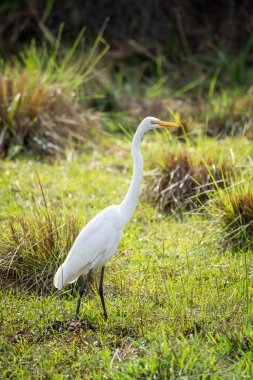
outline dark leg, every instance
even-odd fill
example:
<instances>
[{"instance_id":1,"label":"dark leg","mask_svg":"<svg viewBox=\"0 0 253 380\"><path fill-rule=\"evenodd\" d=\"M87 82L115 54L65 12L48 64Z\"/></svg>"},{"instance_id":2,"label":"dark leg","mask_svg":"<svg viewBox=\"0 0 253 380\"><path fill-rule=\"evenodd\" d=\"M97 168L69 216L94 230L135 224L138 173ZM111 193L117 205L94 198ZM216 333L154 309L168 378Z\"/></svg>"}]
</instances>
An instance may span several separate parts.
<instances>
[{"instance_id":1,"label":"dark leg","mask_svg":"<svg viewBox=\"0 0 253 380\"><path fill-rule=\"evenodd\" d=\"M102 266L101 271L100 281L99 288L99 294L102 304L104 313L104 317L107 321L107 317L108 318L106 309L105 304L103 292L103 284L104 272L105 268L106 267Z\"/></svg>"},{"instance_id":2,"label":"dark leg","mask_svg":"<svg viewBox=\"0 0 253 380\"><path fill-rule=\"evenodd\" d=\"M81 301L82 298L88 282L90 278L92 271L92 269L90 269L80 289L78 303L77 301L77 306L75 315L75 319L78 319L79 317L79 312Z\"/></svg>"}]
</instances>

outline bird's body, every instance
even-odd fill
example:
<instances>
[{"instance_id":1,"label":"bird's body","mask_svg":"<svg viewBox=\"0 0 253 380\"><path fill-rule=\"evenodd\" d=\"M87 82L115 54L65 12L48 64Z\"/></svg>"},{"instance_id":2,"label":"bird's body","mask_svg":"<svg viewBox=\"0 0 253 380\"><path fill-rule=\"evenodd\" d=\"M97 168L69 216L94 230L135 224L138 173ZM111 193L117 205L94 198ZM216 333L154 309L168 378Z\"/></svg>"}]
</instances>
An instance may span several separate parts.
<instances>
[{"instance_id":1,"label":"bird's body","mask_svg":"<svg viewBox=\"0 0 253 380\"><path fill-rule=\"evenodd\" d=\"M120 223L119 210L119 206L112 205L108 207L94 217L81 231L77 237L65 261L57 270L54 280L54 286L60 290L69 283L72 283L78 279L80 275L86 275L90 270L104 265L115 253L122 236L123 230Z\"/></svg>"},{"instance_id":2,"label":"bird's body","mask_svg":"<svg viewBox=\"0 0 253 380\"><path fill-rule=\"evenodd\" d=\"M118 205L113 205L108 207L94 217L81 231L75 241L65 261L58 269L55 275L54 282L55 287L60 290L68 284L77 280L81 275L85 275L89 278L92 270L98 267L102 267L99 291L104 311L104 314L107 319L106 310L103 295L103 287L104 265L115 253L122 236L124 227L133 216L139 196L143 169L143 161L140 149L140 143L144 133L149 130L163 126L172 127L178 127L176 123L164 122L152 117L148 117L141 122L135 133L132 143L131 151L134 163L134 167L133 174L130 186L126 195L122 202ZM87 281L85 281L80 291L80 295L76 312L77 318L81 300Z\"/></svg>"}]
</instances>

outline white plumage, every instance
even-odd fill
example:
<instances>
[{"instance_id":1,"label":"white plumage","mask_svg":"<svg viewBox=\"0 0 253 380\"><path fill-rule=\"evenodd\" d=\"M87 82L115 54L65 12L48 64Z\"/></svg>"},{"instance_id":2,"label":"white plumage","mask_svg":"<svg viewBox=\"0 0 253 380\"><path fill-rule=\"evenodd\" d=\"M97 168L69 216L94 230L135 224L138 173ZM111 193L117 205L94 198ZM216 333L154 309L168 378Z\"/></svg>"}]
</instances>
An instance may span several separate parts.
<instances>
[{"instance_id":1,"label":"white plumage","mask_svg":"<svg viewBox=\"0 0 253 380\"><path fill-rule=\"evenodd\" d=\"M77 280L80 275L88 274L89 270L102 266L113 256L117 248L123 233L123 229L120 224L119 219L119 206L109 206L101 212L82 229L75 241L64 263L58 268L54 280L55 287L60 290L69 283L72 283Z\"/></svg>"},{"instance_id":2,"label":"white plumage","mask_svg":"<svg viewBox=\"0 0 253 380\"><path fill-rule=\"evenodd\" d=\"M81 231L77 237L65 261L58 269L54 278L54 284L56 288L60 290L68 284L74 282L82 275L87 275L87 278L80 290L80 295L77 306L76 313L76 317L78 317L81 299L84 292L87 281L93 269L102 266L99 291L105 318L107 318L107 314L103 294L103 280L105 263L115 254L123 232L124 227L132 217L134 213L138 199L140 190L143 168L143 162L140 150L140 142L145 132L154 128L167 127L178 127L177 123L164 122L152 117L147 117L141 122L136 131L133 139L131 151L134 163L134 169L131 184L125 197L120 205L113 205L108 207L94 217Z\"/></svg>"}]
</instances>

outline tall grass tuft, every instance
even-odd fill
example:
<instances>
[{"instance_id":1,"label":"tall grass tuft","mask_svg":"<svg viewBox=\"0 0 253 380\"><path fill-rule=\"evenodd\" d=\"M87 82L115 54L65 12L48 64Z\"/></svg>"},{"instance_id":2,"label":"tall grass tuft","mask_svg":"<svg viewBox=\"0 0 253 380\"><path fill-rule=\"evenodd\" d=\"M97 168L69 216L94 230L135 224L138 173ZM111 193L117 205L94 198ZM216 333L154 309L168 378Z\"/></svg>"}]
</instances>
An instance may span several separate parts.
<instances>
[{"instance_id":1,"label":"tall grass tuft","mask_svg":"<svg viewBox=\"0 0 253 380\"><path fill-rule=\"evenodd\" d=\"M148 193L159 208L165 212L188 210L197 208L209 199L209 192L216 187L224 187L230 180L234 172L234 166L232 162L228 160L213 156L214 157L200 158L196 157L186 149L175 152L170 152L162 158L162 162L158 163L158 168L153 175L149 177L148 184L149 189Z\"/></svg>"},{"instance_id":2,"label":"tall grass tuft","mask_svg":"<svg viewBox=\"0 0 253 380\"><path fill-rule=\"evenodd\" d=\"M235 248L243 249L252 248L253 246L253 193L252 178L247 180L243 180L238 183L232 183L231 186L227 186L223 189L218 189L210 200L207 205L207 212L213 216L216 223L220 224L223 231L222 239L226 246L229 245Z\"/></svg>"},{"instance_id":3,"label":"tall grass tuft","mask_svg":"<svg viewBox=\"0 0 253 380\"><path fill-rule=\"evenodd\" d=\"M79 223L77 217L67 215L58 211L58 209L49 207L43 193L44 205L37 205L34 201L30 212L17 209L6 219L4 228L0 238L0 281L6 285L17 286L22 289L31 290L41 293L50 293L53 287L52 283L54 274L59 263L69 250L75 239L78 233L79 228Z\"/></svg>"},{"instance_id":4,"label":"tall grass tuft","mask_svg":"<svg viewBox=\"0 0 253 380\"><path fill-rule=\"evenodd\" d=\"M14 152L24 148L40 154L54 154L60 151L70 144L81 142L91 136L100 125L98 117L93 111L80 109L79 101L85 92L85 85L95 73L95 67L108 49L108 45L104 42L101 31L94 43L85 53L80 53L76 58L76 51L80 43L83 33L78 36L71 49L66 52L59 49L62 28L61 26L53 51L45 47L39 50L34 43L23 51L19 60L15 59L10 63L2 64L0 71L0 156L10 155Z\"/></svg>"}]
</instances>

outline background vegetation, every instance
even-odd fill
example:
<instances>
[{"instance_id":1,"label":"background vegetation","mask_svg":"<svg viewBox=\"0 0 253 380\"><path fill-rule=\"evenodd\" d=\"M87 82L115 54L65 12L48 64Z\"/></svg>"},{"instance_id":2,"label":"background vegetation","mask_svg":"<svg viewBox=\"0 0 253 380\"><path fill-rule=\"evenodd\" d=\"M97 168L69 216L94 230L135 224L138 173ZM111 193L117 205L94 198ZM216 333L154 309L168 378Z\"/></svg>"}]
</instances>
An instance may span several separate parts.
<instances>
[{"instance_id":1,"label":"background vegetation","mask_svg":"<svg viewBox=\"0 0 253 380\"><path fill-rule=\"evenodd\" d=\"M88 1L1 1L0 10L0 221L2 229L0 236L0 295L1 299L0 372L3 379L63 379L67 378L124 379L249 379L253 378L252 263L253 201L252 176L253 101L252 82L253 39L252 35L253 11L251 2L157 1L123 1L119 3L108 0ZM83 303L79 323L73 321L78 284L68 288L60 294L54 290L52 280L56 269L66 255L81 227L106 205L121 201L129 185L132 169L130 150L131 139L138 123L148 115L179 122L181 128L171 134L166 132L147 135L142 142L145 166L142 193L134 218L127 226L117 254L106 266L105 291L110 320L104 322L97 292L97 280L95 272Z\"/></svg>"}]
</instances>

